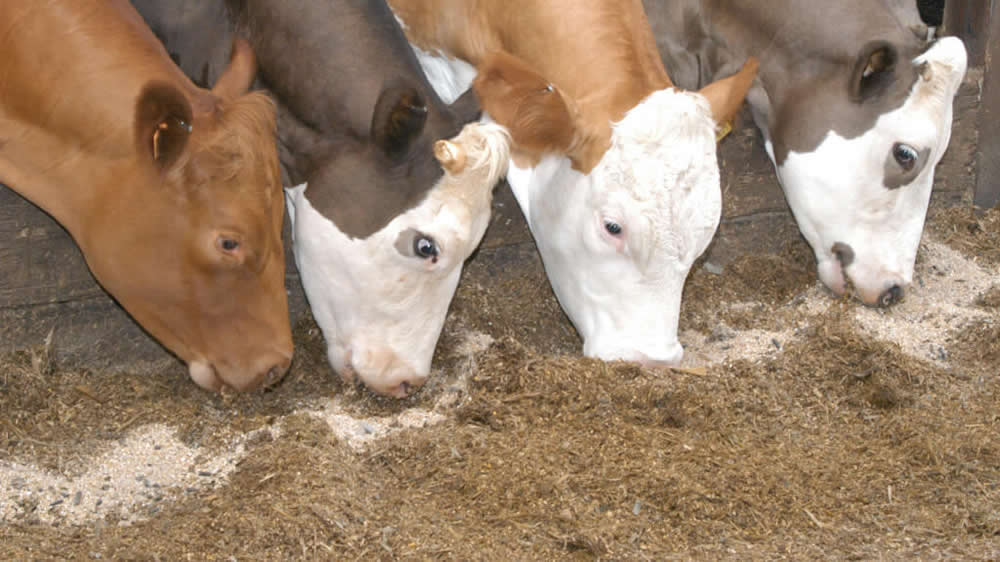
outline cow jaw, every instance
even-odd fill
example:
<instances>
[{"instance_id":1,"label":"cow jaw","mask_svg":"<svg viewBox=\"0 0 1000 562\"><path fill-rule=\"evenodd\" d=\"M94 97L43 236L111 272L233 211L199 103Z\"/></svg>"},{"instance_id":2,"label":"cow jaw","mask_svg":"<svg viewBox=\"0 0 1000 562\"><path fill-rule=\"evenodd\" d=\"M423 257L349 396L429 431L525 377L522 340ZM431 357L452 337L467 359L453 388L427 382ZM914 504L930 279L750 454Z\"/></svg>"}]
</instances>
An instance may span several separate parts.
<instances>
[{"instance_id":1,"label":"cow jaw","mask_svg":"<svg viewBox=\"0 0 1000 562\"><path fill-rule=\"evenodd\" d=\"M873 306L886 303L890 291L898 291L911 282L914 264L933 183L934 171L950 140L953 98L965 73L966 61L964 46L955 37L940 40L913 63L924 68L923 76L917 80L907 100L901 107L879 117L872 129L855 138L844 138L831 130L816 149L807 153L790 152L784 162L776 168L790 206L803 234L814 250L822 282L836 294L843 294L850 283L863 303ZM900 145L910 146L919 157L910 175L898 180L892 152ZM850 248L853 258L847 263L838 258L835 248ZM774 161L772 145L768 141L766 148ZM858 163L853 166L844 166L845 162Z\"/></svg>"},{"instance_id":2,"label":"cow jaw","mask_svg":"<svg viewBox=\"0 0 1000 562\"><path fill-rule=\"evenodd\" d=\"M654 93L614 126L610 147L596 167L586 176L572 168L568 157L547 155L533 169L511 164L507 178L531 228L551 283L560 303L584 339L584 354L607 360L620 359L671 364L680 361L683 351L676 337L683 284L695 259L705 250L717 227L721 212L721 195L715 149L714 127L705 100L697 94L666 90ZM608 223L617 224L618 235L608 232Z\"/></svg>"}]
</instances>

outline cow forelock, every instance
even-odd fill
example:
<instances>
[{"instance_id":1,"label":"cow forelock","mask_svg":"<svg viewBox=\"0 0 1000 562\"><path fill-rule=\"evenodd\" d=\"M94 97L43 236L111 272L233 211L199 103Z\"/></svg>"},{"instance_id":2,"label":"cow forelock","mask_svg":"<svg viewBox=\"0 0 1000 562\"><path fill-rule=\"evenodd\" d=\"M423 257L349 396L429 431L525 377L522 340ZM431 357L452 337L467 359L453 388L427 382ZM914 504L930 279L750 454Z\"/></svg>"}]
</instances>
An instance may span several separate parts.
<instances>
[{"instance_id":1,"label":"cow forelock","mask_svg":"<svg viewBox=\"0 0 1000 562\"><path fill-rule=\"evenodd\" d=\"M590 174L584 175L572 168L568 157L546 156L533 168L520 168L513 163L507 178L529 222L556 296L584 339L584 354L607 359L678 362L683 354L676 336L681 294L690 266L711 240L721 215L721 196L715 151L714 126L704 97L667 90L653 94L614 125L610 147Z\"/></svg>"},{"instance_id":2,"label":"cow forelock","mask_svg":"<svg viewBox=\"0 0 1000 562\"><path fill-rule=\"evenodd\" d=\"M384 228L365 238L351 238L313 207L306 196L304 184L288 190L296 260L313 314L324 334L331 364L345 379L357 376L374 391L402 397L401 382L417 386L429 374L432 355L460 276L462 265L479 243L489 222L492 188L505 171L510 148L506 131L500 126L474 123L466 126L452 141L466 153L466 166L460 173L446 173L420 204L392 219Z\"/></svg>"},{"instance_id":3,"label":"cow forelock","mask_svg":"<svg viewBox=\"0 0 1000 562\"><path fill-rule=\"evenodd\" d=\"M863 302L876 305L881 295L894 286L901 287L911 282L914 264L932 187L935 167L942 157L950 139L953 99L965 71L965 50L958 39L943 39L913 63L919 65L928 64L929 73L917 80L906 102L899 108L879 117L872 129L857 137L847 139L831 131L814 151L806 153L791 152L777 170L792 210L803 234L815 251L821 280L834 292L842 294L850 280ZM834 247L839 244L851 248L853 258L846 266L838 260ZM914 160L902 162L911 170L905 175L895 155L901 145Z\"/></svg>"},{"instance_id":4,"label":"cow forelock","mask_svg":"<svg viewBox=\"0 0 1000 562\"><path fill-rule=\"evenodd\" d=\"M612 127L611 145L592 174L600 188L595 200L603 196L632 199L634 207L650 222L650 239L642 241L689 266L708 244L717 226L721 212L721 194L719 186L719 171L716 158L715 125L706 99L699 94L666 88L653 93Z\"/></svg>"}]
</instances>

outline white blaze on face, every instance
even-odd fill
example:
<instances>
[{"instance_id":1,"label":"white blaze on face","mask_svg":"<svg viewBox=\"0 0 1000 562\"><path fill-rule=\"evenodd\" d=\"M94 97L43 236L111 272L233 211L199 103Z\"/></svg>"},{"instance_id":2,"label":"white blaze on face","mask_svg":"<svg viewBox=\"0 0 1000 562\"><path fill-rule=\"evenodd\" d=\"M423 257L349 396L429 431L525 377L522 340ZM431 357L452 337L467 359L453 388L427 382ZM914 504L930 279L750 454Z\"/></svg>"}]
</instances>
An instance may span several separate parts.
<instances>
[{"instance_id":1,"label":"white blaze on face","mask_svg":"<svg viewBox=\"0 0 1000 562\"><path fill-rule=\"evenodd\" d=\"M528 221L558 300L584 339L584 354L607 360L618 359L677 363L684 353L676 335L683 286L693 262L707 247L718 225L721 212L721 197L714 124L705 97L694 93L667 90L656 92L630 111L622 121L614 125L611 147L588 176L573 170L566 157L548 156L532 169L510 166L507 178Z\"/></svg>"},{"instance_id":2,"label":"white blaze on face","mask_svg":"<svg viewBox=\"0 0 1000 562\"><path fill-rule=\"evenodd\" d=\"M908 99L900 108L880 116L873 128L857 138L846 139L833 132L811 153L790 153L777 171L790 206L802 232L816 254L820 278L835 293L842 294L846 288L845 272L865 304L875 305L886 291L895 286L903 287L912 281L913 268L933 183L934 169L946 150L950 138L952 119L952 101L966 71L966 54L963 43L955 37L940 40L912 63L919 65L928 64L926 76L918 78ZM915 154L914 174L905 184L887 187L886 178L892 173L902 173L900 158L905 163ZM833 246L839 242L853 251L853 259L842 269ZM773 150L768 143L768 152L774 160Z\"/></svg>"},{"instance_id":3,"label":"white blaze on face","mask_svg":"<svg viewBox=\"0 0 1000 562\"><path fill-rule=\"evenodd\" d=\"M509 157L509 135L498 125L474 123L466 126L452 142L466 150L466 168L455 175L446 172L420 205L401 214L379 231L364 239L350 238L310 205L304 184L286 190L293 235L296 262L314 318L324 333L331 365L347 381L357 376L370 388L378 393L401 397L422 384L430 372L431 359L461 273L461 266L479 243L488 225L493 186L504 174Z\"/></svg>"}]
</instances>

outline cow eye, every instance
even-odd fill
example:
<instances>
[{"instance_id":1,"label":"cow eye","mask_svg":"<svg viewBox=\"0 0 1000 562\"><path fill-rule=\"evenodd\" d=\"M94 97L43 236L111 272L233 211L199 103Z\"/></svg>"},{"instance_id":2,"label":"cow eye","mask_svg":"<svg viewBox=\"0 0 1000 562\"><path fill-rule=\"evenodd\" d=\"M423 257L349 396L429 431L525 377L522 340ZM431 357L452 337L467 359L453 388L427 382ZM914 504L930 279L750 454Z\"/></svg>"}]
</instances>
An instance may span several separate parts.
<instances>
[{"instance_id":1,"label":"cow eye","mask_svg":"<svg viewBox=\"0 0 1000 562\"><path fill-rule=\"evenodd\" d=\"M613 236L618 236L622 231L621 225L614 221L606 220L604 223L604 227L607 232Z\"/></svg>"},{"instance_id":2,"label":"cow eye","mask_svg":"<svg viewBox=\"0 0 1000 562\"><path fill-rule=\"evenodd\" d=\"M424 236L414 239L414 253L418 256L425 259L435 258L438 254L438 248L435 242L432 238Z\"/></svg>"},{"instance_id":3,"label":"cow eye","mask_svg":"<svg viewBox=\"0 0 1000 562\"><path fill-rule=\"evenodd\" d=\"M903 170L910 171L916 163L919 157L918 152L912 147L908 145L900 143L896 143L893 147L893 157Z\"/></svg>"},{"instance_id":4,"label":"cow eye","mask_svg":"<svg viewBox=\"0 0 1000 562\"><path fill-rule=\"evenodd\" d=\"M239 241L233 238L225 236L220 236L217 240L217 244L220 250L226 253L231 253L236 251L240 246Z\"/></svg>"}]
</instances>

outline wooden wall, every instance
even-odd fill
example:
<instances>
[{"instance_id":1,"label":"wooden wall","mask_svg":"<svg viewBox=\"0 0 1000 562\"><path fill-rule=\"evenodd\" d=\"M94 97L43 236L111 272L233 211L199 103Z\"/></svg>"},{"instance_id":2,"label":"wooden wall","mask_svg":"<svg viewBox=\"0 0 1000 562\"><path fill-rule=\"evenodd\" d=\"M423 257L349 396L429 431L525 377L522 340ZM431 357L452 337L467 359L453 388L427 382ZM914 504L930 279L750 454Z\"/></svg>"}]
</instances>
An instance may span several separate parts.
<instances>
[{"instance_id":1,"label":"wooden wall","mask_svg":"<svg viewBox=\"0 0 1000 562\"><path fill-rule=\"evenodd\" d=\"M1000 17L995 17L998 2L994 0L953 0L945 3L944 33L962 38L968 50L970 67L982 68L983 72L981 103L978 118L979 142L977 164L977 180L973 201L980 208L991 208L1000 203L1000 127L1000 68L994 68L1000 61Z\"/></svg>"}]
</instances>

